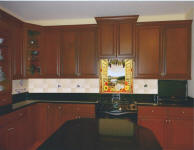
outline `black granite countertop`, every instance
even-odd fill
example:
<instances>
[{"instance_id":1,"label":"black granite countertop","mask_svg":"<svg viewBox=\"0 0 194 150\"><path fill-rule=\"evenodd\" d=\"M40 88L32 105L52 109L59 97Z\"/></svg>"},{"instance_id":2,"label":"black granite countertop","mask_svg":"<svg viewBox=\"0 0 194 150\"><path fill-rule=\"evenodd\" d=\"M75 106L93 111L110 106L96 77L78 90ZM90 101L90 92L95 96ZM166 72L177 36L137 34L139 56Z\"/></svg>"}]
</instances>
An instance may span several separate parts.
<instances>
[{"instance_id":1,"label":"black granite countertop","mask_svg":"<svg viewBox=\"0 0 194 150\"><path fill-rule=\"evenodd\" d=\"M100 105L101 103L104 104L104 102L107 102L106 100L104 101L102 100L104 99L98 100L96 99L94 94L93 99L83 99L83 101L80 97L79 99L77 98L68 100L67 97L65 100L61 98L62 99L44 99L44 96L43 99L38 99L22 100L22 99L17 101L16 103L5 106L1 106L0 109L0 116L20 109L36 103L63 103L80 104L95 104ZM194 107L194 100L191 98L183 100L184 99L178 100L160 99L160 101L156 104L152 101L140 100L140 99L136 101L135 100L131 102L136 104L139 106L153 106L158 107L156 106L164 107L162 106L175 107Z\"/></svg>"},{"instance_id":2,"label":"black granite countertop","mask_svg":"<svg viewBox=\"0 0 194 150\"><path fill-rule=\"evenodd\" d=\"M130 121L126 119L88 119L84 118L82 119L72 120L68 121L63 125L37 149L40 150L65 150L63 149L70 150L162 150L162 149L152 131L146 128L137 125Z\"/></svg>"},{"instance_id":3,"label":"black granite countertop","mask_svg":"<svg viewBox=\"0 0 194 150\"><path fill-rule=\"evenodd\" d=\"M168 107L194 107L194 100L192 99L188 99L186 100L170 100L172 101L168 100L161 100L156 103L144 102L137 102L137 105L140 106L154 106L158 107L156 106L165 107L163 106Z\"/></svg>"},{"instance_id":4,"label":"black granite countertop","mask_svg":"<svg viewBox=\"0 0 194 150\"><path fill-rule=\"evenodd\" d=\"M40 103L59 103L74 104L96 104L99 102L94 100L88 101L90 100L86 101L82 100L81 102L81 100L79 101L75 100L77 101L69 100L71 101L65 100L25 100L12 104L5 106L0 107L0 116L3 115L16 111L25 107L29 106L33 104Z\"/></svg>"}]
</instances>

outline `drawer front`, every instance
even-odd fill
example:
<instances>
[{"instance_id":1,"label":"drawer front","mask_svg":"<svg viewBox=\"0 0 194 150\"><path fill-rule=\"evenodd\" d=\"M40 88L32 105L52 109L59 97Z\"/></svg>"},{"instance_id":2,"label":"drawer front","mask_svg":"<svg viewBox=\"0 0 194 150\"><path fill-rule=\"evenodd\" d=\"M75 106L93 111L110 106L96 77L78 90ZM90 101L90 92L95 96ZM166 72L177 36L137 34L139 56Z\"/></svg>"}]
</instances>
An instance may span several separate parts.
<instances>
[{"instance_id":1,"label":"drawer front","mask_svg":"<svg viewBox=\"0 0 194 150\"><path fill-rule=\"evenodd\" d=\"M95 113L95 105L93 104L73 104L73 112L77 112L90 113Z\"/></svg>"},{"instance_id":2,"label":"drawer front","mask_svg":"<svg viewBox=\"0 0 194 150\"><path fill-rule=\"evenodd\" d=\"M168 115L170 118L177 119L194 119L194 109L192 108L178 107L171 107L173 108L169 107L168 110Z\"/></svg>"},{"instance_id":3,"label":"drawer front","mask_svg":"<svg viewBox=\"0 0 194 150\"><path fill-rule=\"evenodd\" d=\"M152 106L138 106L138 117L159 117L157 116L162 117L166 117L167 115L167 109L166 107Z\"/></svg>"},{"instance_id":4,"label":"drawer front","mask_svg":"<svg viewBox=\"0 0 194 150\"><path fill-rule=\"evenodd\" d=\"M3 94L1 95L0 96L0 106L2 106L6 105L11 104L11 94Z\"/></svg>"},{"instance_id":5,"label":"drawer front","mask_svg":"<svg viewBox=\"0 0 194 150\"><path fill-rule=\"evenodd\" d=\"M28 108L23 108L23 109L10 113L1 117L0 118L0 127L2 127L8 124L8 123L12 123L11 122L19 120L27 116L28 112Z\"/></svg>"}]
</instances>

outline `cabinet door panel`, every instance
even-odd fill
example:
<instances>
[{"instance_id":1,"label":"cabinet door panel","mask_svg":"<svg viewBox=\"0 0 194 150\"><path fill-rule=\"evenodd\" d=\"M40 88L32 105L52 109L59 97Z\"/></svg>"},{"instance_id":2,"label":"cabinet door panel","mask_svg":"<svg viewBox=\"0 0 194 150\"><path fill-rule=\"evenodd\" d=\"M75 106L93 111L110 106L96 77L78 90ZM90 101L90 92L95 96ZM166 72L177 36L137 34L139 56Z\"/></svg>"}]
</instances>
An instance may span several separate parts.
<instances>
[{"instance_id":1,"label":"cabinet door panel","mask_svg":"<svg viewBox=\"0 0 194 150\"><path fill-rule=\"evenodd\" d=\"M13 29L12 38L13 38L12 42L14 43L12 43L13 49L12 47L13 64L12 62L13 66L12 66L13 68L13 79L21 79L23 76L23 55L22 50L23 52L22 47L22 38L23 40L22 34L23 32L21 24L20 26L18 25L16 25L12 27Z\"/></svg>"},{"instance_id":2,"label":"cabinet door panel","mask_svg":"<svg viewBox=\"0 0 194 150\"><path fill-rule=\"evenodd\" d=\"M133 57L134 53L133 46L133 37L134 39L133 35L134 31L133 24L131 23L121 23L123 24L119 24L118 27L119 36L118 39L119 39L118 42L118 57L123 57L121 56L128 57Z\"/></svg>"},{"instance_id":3,"label":"cabinet door panel","mask_svg":"<svg viewBox=\"0 0 194 150\"><path fill-rule=\"evenodd\" d=\"M76 32L64 32L63 35L63 46L61 54L61 76L66 77L75 77L77 73L77 36Z\"/></svg>"},{"instance_id":4,"label":"cabinet door panel","mask_svg":"<svg viewBox=\"0 0 194 150\"><path fill-rule=\"evenodd\" d=\"M170 26L165 28L164 52L165 58L165 78L170 79L189 79L190 77L190 62L191 58L190 53L190 39L191 37L189 28L186 26L178 26L174 25L176 26Z\"/></svg>"},{"instance_id":5,"label":"cabinet door panel","mask_svg":"<svg viewBox=\"0 0 194 150\"><path fill-rule=\"evenodd\" d=\"M94 30L89 30L87 31L81 31L80 34L80 38L79 55L79 70L80 76L87 77L97 77L98 68L97 65L97 59L96 42L96 31Z\"/></svg>"},{"instance_id":6,"label":"cabinet door panel","mask_svg":"<svg viewBox=\"0 0 194 150\"><path fill-rule=\"evenodd\" d=\"M160 70L160 28L156 26L152 26L150 27L138 27L137 32L137 46L136 69L137 77L140 78L159 78Z\"/></svg>"},{"instance_id":7,"label":"cabinet door panel","mask_svg":"<svg viewBox=\"0 0 194 150\"><path fill-rule=\"evenodd\" d=\"M177 150L193 150L193 144L194 136L193 134L194 130L193 125L194 127L193 120L170 120L169 124L168 125L168 138L167 142L168 148L176 149Z\"/></svg>"},{"instance_id":8,"label":"cabinet door panel","mask_svg":"<svg viewBox=\"0 0 194 150\"><path fill-rule=\"evenodd\" d=\"M164 130L165 132L164 120L162 119L138 119L138 125L142 126L149 129L153 132L161 146L164 148L165 147L165 143L164 138L165 134Z\"/></svg>"},{"instance_id":9,"label":"cabinet door panel","mask_svg":"<svg viewBox=\"0 0 194 150\"><path fill-rule=\"evenodd\" d=\"M103 23L105 24L100 24L99 27L98 38L99 36L99 53L100 57L104 57L109 56L107 57L112 57L116 56L116 42L115 35L116 37L115 29L115 25L110 23Z\"/></svg>"},{"instance_id":10,"label":"cabinet door panel","mask_svg":"<svg viewBox=\"0 0 194 150\"><path fill-rule=\"evenodd\" d=\"M42 72L44 77L58 77L59 75L59 65L60 61L59 59L60 53L59 55L60 49L60 32L57 30L53 30L47 29L49 30L45 30L44 35L44 48L41 56L42 66L43 67Z\"/></svg>"},{"instance_id":11,"label":"cabinet door panel","mask_svg":"<svg viewBox=\"0 0 194 150\"><path fill-rule=\"evenodd\" d=\"M7 134L7 127L0 127L0 150L7 150L8 148Z\"/></svg>"},{"instance_id":12,"label":"cabinet door panel","mask_svg":"<svg viewBox=\"0 0 194 150\"><path fill-rule=\"evenodd\" d=\"M56 127L58 122L57 117L58 119L58 111L56 109L56 105L54 104L48 104L48 110L47 114L48 112L47 116L48 114L47 121L47 131L48 135L50 135L56 131Z\"/></svg>"}]
</instances>

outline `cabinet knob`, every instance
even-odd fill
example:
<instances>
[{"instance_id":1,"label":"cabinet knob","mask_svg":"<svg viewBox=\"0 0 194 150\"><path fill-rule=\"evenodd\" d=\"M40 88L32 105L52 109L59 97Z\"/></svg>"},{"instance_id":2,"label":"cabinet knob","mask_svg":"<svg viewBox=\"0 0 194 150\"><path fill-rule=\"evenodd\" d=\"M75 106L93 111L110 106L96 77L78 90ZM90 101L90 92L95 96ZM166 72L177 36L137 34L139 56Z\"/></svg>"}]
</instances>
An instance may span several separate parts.
<instances>
[{"instance_id":1,"label":"cabinet knob","mask_svg":"<svg viewBox=\"0 0 194 150\"><path fill-rule=\"evenodd\" d=\"M60 105L58 108L59 110L63 108L61 107Z\"/></svg>"},{"instance_id":2,"label":"cabinet knob","mask_svg":"<svg viewBox=\"0 0 194 150\"><path fill-rule=\"evenodd\" d=\"M182 111L182 115L183 114L186 112Z\"/></svg>"},{"instance_id":3,"label":"cabinet knob","mask_svg":"<svg viewBox=\"0 0 194 150\"><path fill-rule=\"evenodd\" d=\"M154 110L150 111L153 112L154 112Z\"/></svg>"},{"instance_id":4,"label":"cabinet knob","mask_svg":"<svg viewBox=\"0 0 194 150\"><path fill-rule=\"evenodd\" d=\"M168 120L165 120L166 123L168 123Z\"/></svg>"}]
</instances>

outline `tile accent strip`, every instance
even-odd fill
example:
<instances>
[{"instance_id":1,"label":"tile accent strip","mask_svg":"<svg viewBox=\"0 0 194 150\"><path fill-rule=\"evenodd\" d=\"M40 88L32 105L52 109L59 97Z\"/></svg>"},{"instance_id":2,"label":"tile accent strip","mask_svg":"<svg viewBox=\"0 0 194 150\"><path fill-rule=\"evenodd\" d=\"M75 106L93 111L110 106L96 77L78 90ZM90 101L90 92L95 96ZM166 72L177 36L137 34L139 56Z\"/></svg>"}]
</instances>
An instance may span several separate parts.
<instances>
[{"instance_id":1,"label":"tile accent strip","mask_svg":"<svg viewBox=\"0 0 194 150\"><path fill-rule=\"evenodd\" d=\"M13 80L13 85L12 94L25 93L23 92L36 93L99 93L99 79L97 78L95 79L38 79L18 80ZM133 80L134 84L133 94L158 94L158 80L153 79L149 80L139 79L135 79Z\"/></svg>"}]
</instances>

